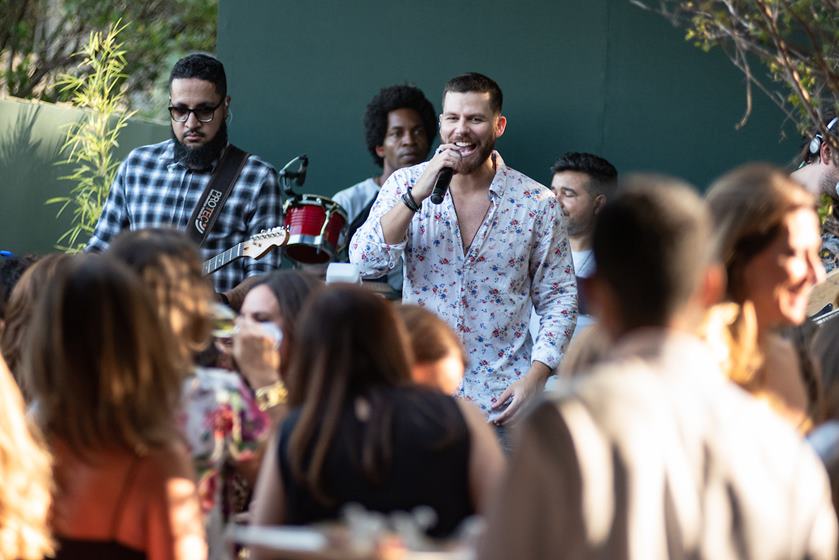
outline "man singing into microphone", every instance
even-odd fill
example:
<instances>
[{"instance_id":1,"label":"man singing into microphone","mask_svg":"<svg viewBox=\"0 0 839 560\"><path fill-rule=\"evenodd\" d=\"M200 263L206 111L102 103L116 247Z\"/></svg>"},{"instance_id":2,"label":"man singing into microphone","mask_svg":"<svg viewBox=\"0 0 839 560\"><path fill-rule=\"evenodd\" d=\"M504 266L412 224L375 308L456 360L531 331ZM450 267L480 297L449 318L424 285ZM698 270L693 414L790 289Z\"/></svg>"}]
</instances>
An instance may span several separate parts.
<instances>
[{"instance_id":1,"label":"man singing into microphone","mask_svg":"<svg viewBox=\"0 0 839 560\"><path fill-rule=\"evenodd\" d=\"M496 139L503 134L508 120L502 114L502 92L493 80L476 72L452 78L445 86L440 127L442 144L431 161L395 171L385 183L369 217L350 243L350 261L358 265L366 278L384 275L404 256L404 300L426 306L449 322L463 340L470 363L459 394L475 401L500 428L517 418L524 404L540 393L547 377L558 364L573 331L576 318L576 292L574 271L560 205L550 190L507 166L494 148ZM430 200L435 184L445 167L454 171L449 188L438 206ZM534 343L527 329L532 304L542 320Z\"/></svg>"}]
</instances>

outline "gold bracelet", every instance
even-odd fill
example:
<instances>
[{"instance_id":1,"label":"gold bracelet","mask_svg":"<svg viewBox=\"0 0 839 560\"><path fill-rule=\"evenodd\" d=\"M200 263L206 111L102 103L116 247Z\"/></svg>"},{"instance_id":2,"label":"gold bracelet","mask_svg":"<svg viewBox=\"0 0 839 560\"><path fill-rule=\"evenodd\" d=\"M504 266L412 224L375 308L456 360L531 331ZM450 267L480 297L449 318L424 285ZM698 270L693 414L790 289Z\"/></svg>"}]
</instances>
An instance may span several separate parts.
<instances>
[{"instance_id":1,"label":"gold bracelet","mask_svg":"<svg viewBox=\"0 0 839 560\"><path fill-rule=\"evenodd\" d=\"M278 405L285 403L287 398L287 389L282 381L279 380L271 384L260 388L255 391L256 403L261 411L265 411Z\"/></svg>"}]
</instances>

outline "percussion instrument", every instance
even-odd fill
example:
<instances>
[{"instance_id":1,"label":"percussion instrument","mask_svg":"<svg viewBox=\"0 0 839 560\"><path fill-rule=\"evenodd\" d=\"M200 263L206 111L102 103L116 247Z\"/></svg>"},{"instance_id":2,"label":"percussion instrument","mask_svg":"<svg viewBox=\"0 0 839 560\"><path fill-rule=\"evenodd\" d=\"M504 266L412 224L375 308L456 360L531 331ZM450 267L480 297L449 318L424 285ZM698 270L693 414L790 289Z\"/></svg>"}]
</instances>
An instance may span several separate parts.
<instances>
[{"instance_id":1,"label":"percussion instrument","mask_svg":"<svg viewBox=\"0 0 839 560\"><path fill-rule=\"evenodd\" d=\"M325 263L336 257L343 247L339 245L339 239L348 222L346 213L339 204L326 197L312 194L304 194L287 201L284 206L284 224L289 232L289 238L284 250L287 256L297 262L308 264L318 264Z\"/></svg>"}]
</instances>

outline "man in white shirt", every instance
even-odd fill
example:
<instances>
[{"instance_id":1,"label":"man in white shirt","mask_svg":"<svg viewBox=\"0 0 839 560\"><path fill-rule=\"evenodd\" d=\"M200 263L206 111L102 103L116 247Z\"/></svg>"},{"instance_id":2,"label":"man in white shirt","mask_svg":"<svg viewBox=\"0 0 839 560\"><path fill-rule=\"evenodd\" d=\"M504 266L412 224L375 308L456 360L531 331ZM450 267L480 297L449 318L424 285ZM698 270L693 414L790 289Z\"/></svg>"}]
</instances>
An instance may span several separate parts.
<instances>
[{"instance_id":1,"label":"man in white shirt","mask_svg":"<svg viewBox=\"0 0 839 560\"><path fill-rule=\"evenodd\" d=\"M547 376L558 364L574 328L576 312L576 285L560 204L547 188L507 166L495 148L496 139L504 133L507 121L502 112L502 93L496 82L485 76L472 72L452 79L445 86L440 128L442 144L429 162L395 171L383 187L369 217L350 243L350 258L366 277L382 276L397 265L404 254L404 300L426 306L447 321L463 341L469 363L459 395L476 402L500 426L516 418L525 403L541 393ZM434 204L429 198L444 167L455 172L440 204ZM542 319L535 343L527 332L532 304Z\"/></svg>"},{"instance_id":2,"label":"man in white shirt","mask_svg":"<svg viewBox=\"0 0 839 560\"><path fill-rule=\"evenodd\" d=\"M580 152L569 152L562 155L551 168L552 174L551 188L559 201L565 215L574 266L578 284L578 300L579 308L574 336L594 322L580 286L580 280L591 276L596 266L591 248L591 239L596 215L610 197L614 196L617 184L618 174L614 166L605 159L593 154ZM531 319L531 333L538 327L538 316L534 313Z\"/></svg>"},{"instance_id":3,"label":"man in white shirt","mask_svg":"<svg viewBox=\"0 0 839 560\"><path fill-rule=\"evenodd\" d=\"M367 105L364 117L364 125L367 148L376 164L382 169L381 174L371 177L337 193L333 198L347 213L348 219L347 241L349 241L368 216L373 203L378 195L380 187L395 170L418 164L427 158L438 129L437 120L434 107L419 88L408 85L394 85L380 90ZM388 284L397 292L402 292L402 267L397 267L387 275Z\"/></svg>"},{"instance_id":4,"label":"man in white shirt","mask_svg":"<svg viewBox=\"0 0 839 560\"><path fill-rule=\"evenodd\" d=\"M592 371L564 385L525 417L505 481L488 516L488 526L478 555L479 559L542 558L651 560L682 558L747 559L780 558L835 559L838 531L825 470L811 449L783 419L726 378L708 347L692 335L706 308L721 296L725 277L712 252L712 221L703 202L690 187L672 179L640 176L621 186L621 193L601 210L592 240L598 267L589 284L599 323L615 342L612 349Z\"/></svg>"}]
</instances>

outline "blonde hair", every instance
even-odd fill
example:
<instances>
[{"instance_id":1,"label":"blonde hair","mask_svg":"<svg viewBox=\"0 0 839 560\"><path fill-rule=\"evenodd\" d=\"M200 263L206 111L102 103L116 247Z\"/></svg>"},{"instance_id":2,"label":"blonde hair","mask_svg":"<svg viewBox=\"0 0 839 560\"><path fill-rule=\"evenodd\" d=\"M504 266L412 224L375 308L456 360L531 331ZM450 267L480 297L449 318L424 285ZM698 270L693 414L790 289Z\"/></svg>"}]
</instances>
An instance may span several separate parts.
<instances>
[{"instance_id":1,"label":"blonde hair","mask_svg":"<svg viewBox=\"0 0 839 560\"><path fill-rule=\"evenodd\" d=\"M800 184L788 176L784 171L769 164L749 164L737 168L718 179L710 188L706 197L714 222L718 255L728 274L727 295L732 302L743 303L749 296L743 293L742 274L749 262L772 242L780 232L784 218L789 213L802 208L816 209L816 198Z\"/></svg>"},{"instance_id":2,"label":"blonde hair","mask_svg":"<svg viewBox=\"0 0 839 560\"><path fill-rule=\"evenodd\" d=\"M785 216L794 211L804 208L815 210L816 198L782 170L769 164L758 163L740 166L717 180L710 188L706 197L715 225L717 254L727 273L726 299L737 305L734 312L724 312L725 320L708 319L726 330L720 334L727 340L729 351L726 367L729 378L748 390L757 390L760 382L756 375L765 361L757 343L758 324L753 306L743 284L743 273L753 258L763 251L780 234Z\"/></svg>"},{"instance_id":3,"label":"blonde hair","mask_svg":"<svg viewBox=\"0 0 839 560\"><path fill-rule=\"evenodd\" d=\"M176 437L174 413L179 402L181 383L172 337L159 318L144 287L133 273L116 260L100 255L76 256L57 273L52 289L45 293L35 312L22 365L25 380L37 404L37 420L47 436L60 438L81 455L105 447L119 447L141 455L151 448L165 447Z\"/></svg>"},{"instance_id":4,"label":"blonde hair","mask_svg":"<svg viewBox=\"0 0 839 560\"><path fill-rule=\"evenodd\" d=\"M54 552L54 546L48 525L48 518L51 502L52 481L51 458L34 427L29 425L25 416L23 399L4 361L0 358L0 482L0 558L18 559L22 560L39 559Z\"/></svg>"}]
</instances>

